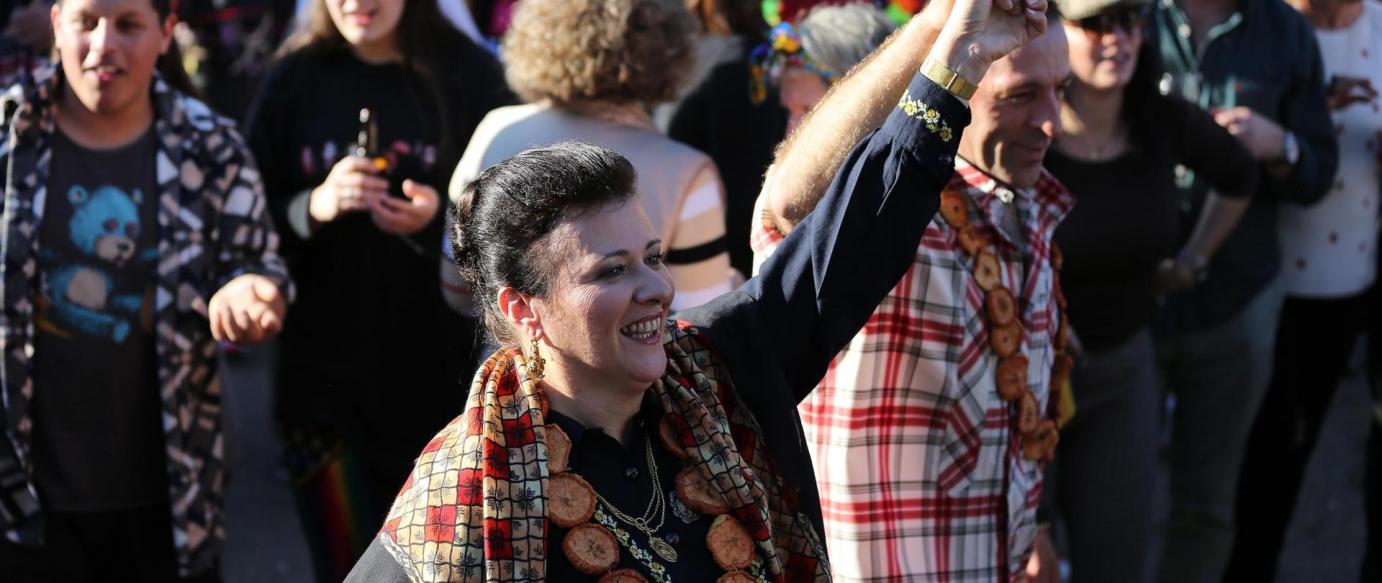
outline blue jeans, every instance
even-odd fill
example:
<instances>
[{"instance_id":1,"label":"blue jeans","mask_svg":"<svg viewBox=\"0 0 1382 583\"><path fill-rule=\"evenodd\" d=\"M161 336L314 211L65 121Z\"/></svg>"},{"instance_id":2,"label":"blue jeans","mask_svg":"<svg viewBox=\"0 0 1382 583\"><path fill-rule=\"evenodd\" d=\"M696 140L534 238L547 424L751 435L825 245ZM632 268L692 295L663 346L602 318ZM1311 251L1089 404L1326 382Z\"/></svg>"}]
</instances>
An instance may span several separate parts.
<instances>
[{"instance_id":1,"label":"blue jeans","mask_svg":"<svg viewBox=\"0 0 1382 583\"><path fill-rule=\"evenodd\" d=\"M1234 532L1234 512L1237 483L1247 439L1271 377L1277 328L1284 296L1280 282L1272 282L1234 318L1214 327L1157 340L1158 367L1163 385L1177 399L1171 422L1170 465L1170 513L1160 565L1161 583L1218 583L1222 578L1232 551Z\"/></svg>"}]
</instances>

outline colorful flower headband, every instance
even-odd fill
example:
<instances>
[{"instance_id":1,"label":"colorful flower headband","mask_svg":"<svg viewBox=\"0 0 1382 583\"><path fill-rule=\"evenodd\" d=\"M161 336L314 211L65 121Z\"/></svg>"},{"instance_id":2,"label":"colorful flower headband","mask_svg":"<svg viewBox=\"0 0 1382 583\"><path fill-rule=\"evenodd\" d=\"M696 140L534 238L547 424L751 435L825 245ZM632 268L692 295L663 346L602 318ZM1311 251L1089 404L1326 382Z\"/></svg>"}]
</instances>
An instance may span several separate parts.
<instances>
[{"instance_id":1,"label":"colorful flower headband","mask_svg":"<svg viewBox=\"0 0 1382 583\"><path fill-rule=\"evenodd\" d=\"M820 76L828 83L832 83L839 74L826 68L815 61L804 51L800 38L792 24L784 21L774 27L770 33L769 40L755 48L749 56L751 77L750 84L750 97L754 104L762 103L766 98L769 78L775 83L779 81L783 72L790 67L802 68Z\"/></svg>"}]
</instances>

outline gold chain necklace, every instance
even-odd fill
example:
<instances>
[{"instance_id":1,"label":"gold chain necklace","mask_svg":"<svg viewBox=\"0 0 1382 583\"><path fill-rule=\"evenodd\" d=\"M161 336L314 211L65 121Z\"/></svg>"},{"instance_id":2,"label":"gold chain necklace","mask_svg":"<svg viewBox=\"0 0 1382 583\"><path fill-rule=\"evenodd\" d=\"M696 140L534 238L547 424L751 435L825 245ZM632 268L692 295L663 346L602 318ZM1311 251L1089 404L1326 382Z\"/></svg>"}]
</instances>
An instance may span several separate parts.
<instances>
[{"instance_id":1,"label":"gold chain necklace","mask_svg":"<svg viewBox=\"0 0 1382 583\"><path fill-rule=\"evenodd\" d=\"M660 557L669 562L677 562L678 554L674 547L656 533L665 524L666 508L665 496L660 481L660 476L654 455L650 437L645 437L645 446L646 458L653 489L653 495L642 517L634 518L624 513L597 492L596 496L599 502L609 509L614 517L642 532L648 537L649 545ZM656 526L650 524L656 516Z\"/></svg>"}]
</instances>

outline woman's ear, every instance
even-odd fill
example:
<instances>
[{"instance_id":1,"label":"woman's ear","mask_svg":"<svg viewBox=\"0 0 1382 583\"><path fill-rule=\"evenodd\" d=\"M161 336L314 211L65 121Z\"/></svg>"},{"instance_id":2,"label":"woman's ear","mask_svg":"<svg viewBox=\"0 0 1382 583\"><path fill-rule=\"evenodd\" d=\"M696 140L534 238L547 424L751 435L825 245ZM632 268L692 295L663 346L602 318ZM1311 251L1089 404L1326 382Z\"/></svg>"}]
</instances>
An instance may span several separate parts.
<instances>
[{"instance_id":1,"label":"woman's ear","mask_svg":"<svg viewBox=\"0 0 1382 583\"><path fill-rule=\"evenodd\" d=\"M508 322L518 334L525 338L537 338L541 336L542 328L541 319L536 310L534 304L533 297L506 286L501 288L497 292L497 301L500 311Z\"/></svg>"}]
</instances>

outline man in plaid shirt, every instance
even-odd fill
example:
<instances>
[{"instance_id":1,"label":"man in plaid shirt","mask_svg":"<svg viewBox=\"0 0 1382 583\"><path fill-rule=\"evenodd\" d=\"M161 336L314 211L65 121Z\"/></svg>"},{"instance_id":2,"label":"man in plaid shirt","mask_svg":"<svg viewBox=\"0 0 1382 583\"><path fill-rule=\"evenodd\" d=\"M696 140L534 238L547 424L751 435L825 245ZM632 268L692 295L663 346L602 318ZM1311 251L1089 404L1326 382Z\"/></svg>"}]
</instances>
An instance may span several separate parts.
<instances>
[{"instance_id":1,"label":"man in plaid shirt","mask_svg":"<svg viewBox=\"0 0 1382 583\"><path fill-rule=\"evenodd\" d=\"M984 311L984 294L972 275L974 257L960 248L955 231L938 215L924 234L913 265L874 313L866 326L835 359L823 381L799 407L817 472L828 545L835 581L983 582L1060 579L1053 550L1035 516L1041 490L1042 463L1025 459L1016 426L1016 408L999 398L994 377L999 359L990 346ZM1046 410L1059 312L1054 296L1055 275L1049 258L1052 232L1074 204L1067 190L1040 167L1046 150L1057 134L1061 96L1070 72L1062 26L1050 26L1046 34L994 64L970 103L973 122L961 137L955 175L948 188L969 198L969 223L985 227L998 250L1002 283L1015 294L1024 333L1022 349L1029 359L1028 388ZM892 108L907 105L903 88L938 30L932 9L945 2L938 0L833 89L781 150L758 201L760 223L751 237L758 265L814 205L851 145L877 127Z\"/></svg>"}]
</instances>

